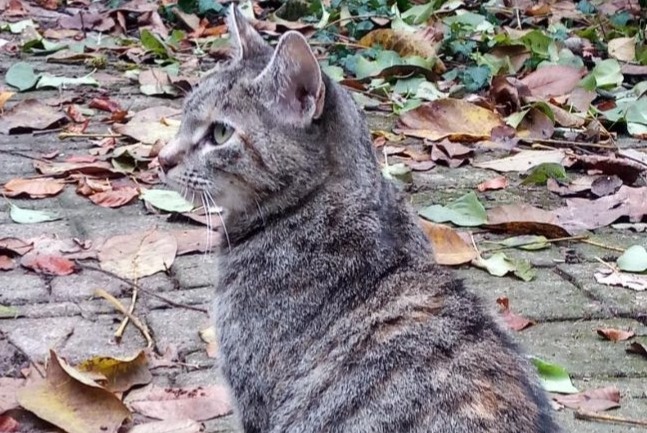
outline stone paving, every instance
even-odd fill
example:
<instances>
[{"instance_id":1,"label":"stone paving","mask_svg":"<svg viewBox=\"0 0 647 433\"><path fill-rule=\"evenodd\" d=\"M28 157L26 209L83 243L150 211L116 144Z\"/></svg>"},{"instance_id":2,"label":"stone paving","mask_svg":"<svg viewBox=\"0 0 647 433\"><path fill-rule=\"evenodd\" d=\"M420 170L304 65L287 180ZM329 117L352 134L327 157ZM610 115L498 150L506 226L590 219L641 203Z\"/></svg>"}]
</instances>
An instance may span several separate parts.
<instances>
[{"instance_id":1,"label":"stone paving","mask_svg":"<svg viewBox=\"0 0 647 433\"><path fill-rule=\"evenodd\" d=\"M611 257L618 253L583 244L560 243L547 250L536 252L510 252L515 256L528 258L538 269L537 278L530 282L493 277L482 270L469 267L460 267L456 273L494 309L496 297L507 295L515 312L537 321L537 325L515 335L529 353L566 367L571 374L577 387L584 390L609 385L616 385L622 392L622 407L609 414L637 419L647 418L647 359L625 353L626 344L603 341L594 332L599 327L632 328L640 341L647 343L647 294L597 284L592 275L598 264L593 257ZM29 360L42 362L51 348L72 362L98 355L130 355L147 344L133 325L128 327L120 344L114 344L113 333L122 319L105 300L92 297L95 288L102 288L127 304L130 298L130 286L122 281L90 269L66 277L44 277L20 267L8 272L0 272L0 304L17 306L22 314L20 318L0 320L0 376L17 376ZM0 201L0 237L15 236L24 238L42 235L86 239L144 231L152 227L178 228L178 223L171 223L166 216L149 214L140 202L118 209L104 209L79 196L69 187L56 198L33 200L12 199L21 207L53 210L65 216L59 221L30 225L17 225L9 219L7 202ZM154 370L154 382L166 386L207 385L218 381L214 360L208 357L197 332L209 325L208 316L203 312L172 306L142 292L135 312L151 329L159 354L174 346L182 365ZM168 274L161 273L138 281L145 289L165 295L182 304L208 309L212 295L209 284L213 271L209 255L190 255L177 258ZM58 149L65 155L84 154L91 144L82 139L59 140L55 134L0 135L0 183L19 176L35 175L31 160L6 151L35 155ZM468 166L454 169L438 167L429 172L416 175L411 201L416 206L446 202L471 190L494 173ZM107 87L112 97L133 111L156 105L181 106L181 101L141 96L136 86L113 80ZM557 414L567 433L599 433L645 431L641 428L575 420L571 411L563 410ZM536 204L557 203L540 187L531 194L510 188L504 191L480 194L486 204L523 201ZM604 244L622 247L645 241L645 235L604 228L595 238ZM84 68L46 64L35 58L28 58L38 71L82 75L87 72ZM206 423L206 432L232 431L232 419L226 417ZM32 419L24 419L23 431L46 432L56 430ZM39 91L17 96L42 98L57 96L58 92ZM4 57L0 62L0 77L15 59ZM579 258L577 263L565 263L566 254ZM85 89L87 100L98 91ZM383 124L386 119L372 118L372 124Z\"/></svg>"}]
</instances>

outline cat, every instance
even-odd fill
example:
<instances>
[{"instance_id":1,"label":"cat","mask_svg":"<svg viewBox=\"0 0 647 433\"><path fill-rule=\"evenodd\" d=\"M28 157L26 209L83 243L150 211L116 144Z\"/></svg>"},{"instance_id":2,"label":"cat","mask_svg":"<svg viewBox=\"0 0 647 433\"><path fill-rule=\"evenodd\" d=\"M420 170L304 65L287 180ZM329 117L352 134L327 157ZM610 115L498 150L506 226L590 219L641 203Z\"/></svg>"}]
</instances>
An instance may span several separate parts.
<instances>
[{"instance_id":1,"label":"cat","mask_svg":"<svg viewBox=\"0 0 647 433\"><path fill-rule=\"evenodd\" d=\"M223 373L231 387L237 413L244 433L485 433L555 433L560 431L552 416L548 399L519 349L486 308L449 271L433 263L429 244L399 189L381 175L364 115L347 91L323 74L305 38L293 30L283 35L274 50L234 6L228 15L232 52L230 60L213 68L187 98L178 135L160 151L159 160L166 182L187 196L200 196L206 204L216 203L224 209L225 237L217 253L215 317Z\"/></svg>"}]
</instances>

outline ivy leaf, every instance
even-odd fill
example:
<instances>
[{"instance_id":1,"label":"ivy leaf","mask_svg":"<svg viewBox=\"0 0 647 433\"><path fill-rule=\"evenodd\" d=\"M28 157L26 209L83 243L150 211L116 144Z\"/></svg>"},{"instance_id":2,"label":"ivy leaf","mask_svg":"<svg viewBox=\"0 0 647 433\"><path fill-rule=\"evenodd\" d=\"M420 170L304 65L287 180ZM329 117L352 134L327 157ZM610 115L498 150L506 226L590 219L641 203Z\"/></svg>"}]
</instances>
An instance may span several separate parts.
<instances>
[{"instance_id":1,"label":"ivy leaf","mask_svg":"<svg viewBox=\"0 0 647 433\"><path fill-rule=\"evenodd\" d=\"M25 209L19 207L11 202L10 207L10 218L15 222L21 224L28 224L46 222L58 220L61 218L42 211Z\"/></svg>"},{"instance_id":2,"label":"ivy leaf","mask_svg":"<svg viewBox=\"0 0 647 433\"><path fill-rule=\"evenodd\" d=\"M174 212L178 213L189 212L195 207L185 199L176 191L156 189L146 189L141 192L140 197L155 208L169 212Z\"/></svg>"},{"instance_id":3,"label":"ivy leaf","mask_svg":"<svg viewBox=\"0 0 647 433\"><path fill-rule=\"evenodd\" d=\"M147 50L162 58L166 58L170 57L167 48L163 42L156 37L153 33L146 29L142 29L140 33L140 39L143 47Z\"/></svg>"},{"instance_id":4,"label":"ivy leaf","mask_svg":"<svg viewBox=\"0 0 647 433\"><path fill-rule=\"evenodd\" d=\"M34 71L34 70L30 64L23 62L19 62L12 65L7 72L5 79L6 83L16 88L20 91L25 91L34 87L38 81L39 77Z\"/></svg>"},{"instance_id":5,"label":"ivy leaf","mask_svg":"<svg viewBox=\"0 0 647 433\"><path fill-rule=\"evenodd\" d=\"M629 248L618 258L617 263L618 266L621 270L629 272L644 272L647 268L647 252L643 246L635 245Z\"/></svg>"},{"instance_id":6,"label":"ivy leaf","mask_svg":"<svg viewBox=\"0 0 647 433\"><path fill-rule=\"evenodd\" d=\"M487 223L487 214L485 209L478 199L475 193L471 191L467 194L461 197L455 201L445 206L435 205L429 206L420 210L419 215L428 220L439 223L450 221L456 225L461 226L478 226Z\"/></svg>"},{"instance_id":7,"label":"ivy leaf","mask_svg":"<svg viewBox=\"0 0 647 433\"><path fill-rule=\"evenodd\" d=\"M567 371L562 367L556 364L553 364L536 357L531 357L532 364L536 367L542 386L546 391L551 392L565 394L573 394L579 392L574 386Z\"/></svg>"},{"instance_id":8,"label":"ivy leaf","mask_svg":"<svg viewBox=\"0 0 647 433\"><path fill-rule=\"evenodd\" d=\"M548 179L563 180L568 180L565 169L560 163L543 163L533 168L529 175L522 181L522 185L546 185Z\"/></svg>"}]
</instances>

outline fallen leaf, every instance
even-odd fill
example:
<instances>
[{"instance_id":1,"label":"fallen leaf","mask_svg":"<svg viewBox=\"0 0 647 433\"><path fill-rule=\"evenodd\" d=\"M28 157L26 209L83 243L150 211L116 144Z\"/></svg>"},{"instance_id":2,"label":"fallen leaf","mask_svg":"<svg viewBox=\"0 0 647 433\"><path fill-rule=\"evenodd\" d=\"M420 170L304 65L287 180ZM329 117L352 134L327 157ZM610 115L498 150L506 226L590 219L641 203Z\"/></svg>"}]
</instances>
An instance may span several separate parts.
<instances>
[{"instance_id":1,"label":"fallen leaf","mask_svg":"<svg viewBox=\"0 0 647 433\"><path fill-rule=\"evenodd\" d=\"M509 273L513 273L516 276L524 281L530 281L536 276L536 272L527 260L515 260L510 258L503 253L496 253L488 258L485 258L480 256L473 260L472 259L472 264L477 267L484 269L493 276L502 277Z\"/></svg>"},{"instance_id":2,"label":"fallen leaf","mask_svg":"<svg viewBox=\"0 0 647 433\"><path fill-rule=\"evenodd\" d=\"M626 352L639 355L647 359L647 347L641 343L637 342L633 342L627 347Z\"/></svg>"},{"instance_id":3,"label":"fallen leaf","mask_svg":"<svg viewBox=\"0 0 647 433\"><path fill-rule=\"evenodd\" d=\"M151 418L166 420L181 420L190 419L196 421L202 421L222 416L231 412L231 406L229 392L225 386L216 385L192 388L165 388L149 385L142 389L131 391L125 399L126 405L136 412Z\"/></svg>"},{"instance_id":4,"label":"fallen leaf","mask_svg":"<svg viewBox=\"0 0 647 433\"><path fill-rule=\"evenodd\" d=\"M219 235L212 235L210 232L203 229L187 229L185 230L177 230L172 232L177 241L177 255L181 255L198 252L202 253L207 252L213 248L218 243ZM212 222L217 226L219 222L219 218Z\"/></svg>"},{"instance_id":5,"label":"fallen leaf","mask_svg":"<svg viewBox=\"0 0 647 433\"><path fill-rule=\"evenodd\" d=\"M616 175L612 175L610 176L600 176L593 180L591 184L591 193L598 197L607 196L616 193L623 184L622 180Z\"/></svg>"},{"instance_id":6,"label":"fallen leaf","mask_svg":"<svg viewBox=\"0 0 647 433\"><path fill-rule=\"evenodd\" d=\"M631 289L637 291L643 291L647 290L647 276L613 271L605 268L599 270L594 274L594 278L598 283L613 286L619 286Z\"/></svg>"},{"instance_id":7,"label":"fallen leaf","mask_svg":"<svg viewBox=\"0 0 647 433\"><path fill-rule=\"evenodd\" d=\"M20 424L13 418L7 415L0 415L0 432L5 433L13 433L19 431Z\"/></svg>"},{"instance_id":8,"label":"fallen leaf","mask_svg":"<svg viewBox=\"0 0 647 433\"><path fill-rule=\"evenodd\" d=\"M408 160L405 163L411 170L416 171L422 172L430 170L435 167L436 164L431 160L422 161Z\"/></svg>"},{"instance_id":9,"label":"fallen leaf","mask_svg":"<svg viewBox=\"0 0 647 433\"><path fill-rule=\"evenodd\" d=\"M66 115L62 112L46 105L35 99L25 99L12 106L10 109L6 110L0 118L0 133L7 134L47 129L55 127L67 121Z\"/></svg>"},{"instance_id":10,"label":"fallen leaf","mask_svg":"<svg viewBox=\"0 0 647 433\"><path fill-rule=\"evenodd\" d=\"M112 113L123 111L119 103L106 97L98 97L91 100L88 104L89 108L94 108L99 110L106 111Z\"/></svg>"},{"instance_id":11,"label":"fallen leaf","mask_svg":"<svg viewBox=\"0 0 647 433\"><path fill-rule=\"evenodd\" d=\"M17 398L21 406L37 415L38 417L59 427L68 433L116 433L123 422L130 417L130 412L116 396L110 392L76 371L57 356L55 352L51 351L48 365L46 378L31 385L27 385L18 392Z\"/></svg>"},{"instance_id":12,"label":"fallen leaf","mask_svg":"<svg viewBox=\"0 0 647 433\"><path fill-rule=\"evenodd\" d=\"M568 94L576 87L583 75L580 70L572 67L562 66L546 66L540 68L524 77L520 81L527 86L533 96L541 98L547 98L553 96L559 96Z\"/></svg>"},{"instance_id":13,"label":"fallen leaf","mask_svg":"<svg viewBox=\"0 0 647 433\"><path fill-rule=\"evenodd\" d=\"M605 339L615 342L627 340L635 336L635 332L630 330L622 330L610 328L598 328L596 333Z\"/></svg>"},{"instance_id":14,"label":"fallen leaf","mask_svg":"<svg viewBox=\"0 0 647 433\"><path fill-rule=\"evenodd\" d=\"M177 252L177 240L173 235L155 230L151 230L142 234L121 235L110 238L101 246L98 256L101 268L105 270L116 274L123 278L134 280L170 269Z\"/></svg>"},{"instance_id":15,"label":"fallen leaf","mask_svg":"<svg viewBox=\"0 0 647 433\"><path fill-rule=\"evenodd\" d=\"M579 392L574 386L566 369L560 366L535 357L531 357L531 361L537 370L541 384L546 391L563 394L574 394Z\"/></svg>"},{"instance_id":16,"label":"fallen leaf","mask_svg":"<svg viewBox=\"0 0 647 433\"><path fill-rule=\"evenodd\" d=\"M569 395L559 395L553 396L553 399L562 405L571 409L592 412L598 412L620 407L620 391L613 386L591 390Z\"/></svg>"},{"instance_id":17,"label":"fallen leaf","mask_svg":"<svg viewBox=\"0 0 647 433\"><path fill-rule=\"evenodd\" d=\"M580 176L567 183L552 178L548 179L546 183L548 190L561 196L572 196L579 195L582 193L590 191L593 181L598 177L592 176Z\"/></svg>"},{"instance_id":18,"label":"fallen leaf","mask_svg":"<svg viewBox=\"0 0 647 433\"><path fill-rule=\"evenodd\" d=\"M152 422L137 425L128 431L128 433L199 433L203 431L201 423L188 419L184 420L171 420Z\"/></svg>"},{"instance_id":19,"label":"fallen leaf","mask_svg":"<svg viewBox=\"0 0 647 433\"><path fill-rule=\"evenodd\" d=\"M461 226L478 226L487 222L487 213L474 192L470 192L445 206L437 205L432 205L419 210L419 215L428 220L438 223L450 221L456 225Z\"/></svg>"},{"instance_id":20,"label":"fallen leaf","mask_svg":"<svg viewBox=\"0 0 647 433\"><path fill-rule=\"evenodd\" d=\"M10 207L10 218L15 222L21 224L28 224L46 222L55 221L61 218L43 211L32 210L26 209L21 208L11 202Z\"/></svg>"},{"instance_id":21,"label":"fallen leaf","mask_svg":"<svg viewBox=\"0 0 647 433\"><path fill-rule=\"evenodd\" d=\"M501 308L500 314L503 320L510 329L517 331L521 331L535 324L535 322L527 319L523 317L512 312L509 307L509 299L506 297L499 297L496 301Z\"/></svg>"},{"instance_id":22,"label":"fallen leaf","mask_svg":"<svg viewBox=\"0 0 647 433\"><path fill-rule=\"evenodd\" d=\"M142 189L140 197L155 208L169 212L173 212L180 213L189 212L195 207L177 192L172 190L150 189Z\"/></svg>"},{"instance_id":23,"label":"fallen leaf","mask_svg":"<svg viewBox=\"0 0 647 433\"><path fill-rule=\"evenodd\" d=\"M607 175L613 175L617 176L627 184L633 184L647 169L647 165L632 160L627 158L619 158L612 154L610 155L569 155L564 162L564 166L575 168L582 168L588 170L595 170Z\"/></svg>"},{"instance_id":24,"label":"fallen leaf","mask_svg":"<svg viewBox=\"0 0 647 433\"><path fill-rule=\"evenodd\" d=\"M550 150L546 151L534 150L524 150L512 156L500 159L475 163L471 164L475 167L494 170L500 172L524 172L543 163L561 163L567 155L563 150Z\"/></svg>"},{"instance_id":25,"label":"fallen leaf","mask_svg":"<svg viewBox=\"0 0 647 433\"><path fill-rule=\"evenodd\" d=\"M129 204L139 196L139 190L134 187L122 187L122 188L101 192L93 194L88 197L92 202L100 206L110 208L117 208Z\"/></svg>"},{"instance_id":26,"label":"fallen leaf","mask_svg":"<svg viewBox=\"0 0 647 433\"><path fill-rule=\"evenodd\" d=\"M436 57L438 48L441 41L434 42L424 37L424 33L402 31L391 29L375 29L364 36L357 42L361 45L369 48L375 45L379 45L385 50L389 50L397 52L401 57L415 56L419 56L427 59Z\"/></svg>"},{"instance_id":27,"label":"fallen leaf","mask_svg":"<svg viewBox=\"0 0 647 433\"><path fill-rule=\"evenodd\" d=\"M419 221L425 233L431 244L435 263L442 265L457 265L470 262L473 259L477 257L477 253L474 248L465 242L455 230L450 227L445 225L432 223L424 220Z\"/></svg>"},{"instance_id":28,"label":"fallen leaf","mask_svg":"<svg viewBox=\"0 0 647 433\"><path fill-rule=\"evenodd\" d=\"M616 194L599 198L595 200L590 200L582 198L572 198L566 200L566 206L554 210L553 214L557 217L558 224L572 234L583 231L605 227L623 217L627 217L633 222L639 222L647 212L647 187L637 188L622 186Z\"/></svg>"},{"instance_id":29,"label":"fallen leaf","mask_svg":"<svg viewBox=\"0 0 647 433\"><path fill-rule=\"evenodd\" d=\"M139 77L140 92L147 96L164 95L177 96L178 92L174 85L171 82L168 73L158 67L154 69L151 69L140 72Z\"/></svg>"},{"instance_id":30,"label":"fallen leaf","mask_svg":"<svg viewBox=\"0 0 647 433\"><path fill-rule=\"evenodd\" d=\"M5 82L22 92L33 88L39 80L39 76L34 72L33 68L29 63L23 62L16 62L8 69L5 78Z\"/></svg>"},{"instance_id":31,"label":"fallen leaf","mask_svg":"<svg viewBox=\"0 0 647 433\"><path fill-rule=\"evenodd\" d=\"M59 255L45 254L35 251L23 255L20 262L21 266L28 268L38 273L48 275L59 275L57 276L70 275L76 271L76 265L71 260Z\"/></svg>"},{"instance_id":32,"label":"fallen leaf","mask_svg":"<svg viewBox=\"0 0 647 433\"><path fill-rule=\"evenodd\" d=\"M12 98L15 94L14 92L4 91L0 91L0 111L3 110L4 106L8 100Z\"/></svg>"},{"instance_id":33,"label":"fallen leaf","mask_svg":"<svg viewBox=\"0 0 647 433\"><path fill-rule=\"evenodd\" d=\"M517 248L531 251L549 248L550 244L545 236L527 235L521 235L504 239L504 240L496 242L487 242L497 245L497 249L501 246L509 248Z\"/></svg>"},{"instance_id":34,"label":"fallen leaf","mask_svg":"<svg viewBox=\"0 0 647 433\"><path fill-rule=\"evenodd\" d=\"M0 304L0 319L7 318L15 318L19 316L20 314L19 310L17 308L9 306L5 306Z\"/></svg>"},{"instance_id":35,"label":"fallen leaf","mask_svg":"<svg viewBox=\"0 0 647 433\"><path fill-rule=\"evenodd\" d=\"M209 358L217 358L218 350L218 345L215 327L211 326L201 330L199 332L200 337L207 345L206 351Z\"/></svg>"},{"instance_id":36,"label":"fallen leaf","mask_svg":"<svg viewBox=\"0 0 647 433\"><path fill-rule=\"evenodd\" d=\"M533 107L526 112L517 128L519 137L526 139L546 139L551 138L555 130L554 125L554 121L543 111L537 108Z\"/></svg>"},{"instance_id":37,"label":"fallen leaf","mask_svg":"<svg viewBox=\"0 0 647 433\"><path fill-rule=\"evenodd\" d=\"M0 238L0 250L6 250L14 254L19 255L23 255L33 249L33 242L29 242L18 238L12 237L8 237L4 238Z\"/></svg>"},{"instance_id":38,"label":"fallen leaf","mask_svg":"<svg viewBox=\"0 0 647 433\"><path fill-rule=\"evenodd\" d=\"M560 164L556 163L543 163L534 167L522 182L522 185L545 185L549 179L554 179L559 181L568 180L564 167Z\"/></svg>"},{"instance_id":39,"label":"fallen leaf","mask_svg":"<svg viewBox=\"0 0 647 433\"><path fill-rule=\"evenodd\" d=\"M101 386L114 393L129 391L133 386L140 385L145 385L151 382L152 375L147 367L147 356L142 350L139 353L129 358L95 357L82 362L76 367L79 371L101 375L104 378L96 380Z\"/></svg>"},{"instance_id":40,"label":"fallen leaf","mask_svg":"<svg viewBox=\"0 0 647 433\"><path fill-rule=\"evenodd\" d=\"M487 215L487 226L490 230L501 231L513 234L522 235L528 234L535 235L543 235L551 239L565 237L569 236L569 233L559 225L559 221L552 212L541 209L525 204L513 204L499 206L488 210Z\"/></svg>"},{"instance_id":41,"label":"fallen leaf","mask_svg":"<svg viewBox=\"0 0 647 433\"><path fill-rule=\"evenodd\" d=\"M477 185L477 189L482 192L489 190L496 190L503 189L507 188L509 184L509 180L504 176L497 176L497 177L489 179Z\"/></svg>"},{"instance_id":42,"label":"fallen leaf","mask_svg":"<svg viewBox=\"0 0 647 433\"><path fill-rule=\"evenodd\" d=\"M451 168L457 168L468 160L467 158L472 152L473 150L459 143L446 140L441 141L443 142L435 143L434 142L431 153L431 159L435 162L441 161Z\"/></svg>"},{"instance_id":43,"label":"fallen leaf","mask_svg":"<svg viewBox=\"0 0 647 433\"><path fill-rule=\"evenodd\" d=\"M642 245L634 245L625 250L624 253L618 258L617 262L618 268L622 271L640 273L647 270L647 251Z\"/></svg>"},{"instance_id":44,"label":"fallen leaf","mask_svg":"<svg viewBox=\"0 0 647 433\"><path fill-rule=\"evenodd\" d=\"M145 109L139 112L125 125L115 124L114 130L119 133L130 137L145 144L153 144L159 140L167 142L176 135L179 129L179 121L171 121L170 118L177 117L182 112L180 110L166 106L158 106Z\"/></svg>"},{"instance_id":45,"label":"fallen leaf","mask_svg":"<svg viewBox=\"0 0 647 433\"><path fill-rule=\"evenodd\" d=\"M11 180L4 184L4 195L11 197L15 197L25 193L32 198L42 198L56 195L62 191L65 186L65 182L55 179L39 178L29 179L17 178Z\"/></svg>"},{"instance_id":46,"label":"fallen leaf","mask_svg":"<svg viewBox=\"0 0 647 433\"><path fill-rule=\"evenodd\" d=\"M6 255L2 254L0 254L0 271L6 271L14 269L17 265L15 261L10 257Z\"/></svg>"},{"instance_id":47,"label":"fallen leaf","mask_svg":"<svg viewBox=\"0 0 647 433\"><path fill-rule=\"evenodd\" d=\"M16 397L17 391L24 386L26 380L17 378L5 377L0 377L0 414L19 407Z\"/></svg>"},{"instance_id":48,"label":"fallen leaf","mask_svg":"<svg viewBox=\"0 0 647 433\"><path fill-rule=\"evenodd\" d=\"M453 141L471 142L481 140L489 139L493 128L504 125L503 121L497 113L463 100L455 99L443 99L426 103L415 109L407 111L401 115L393 131L414 137L425 138L431 141L437 141L447 137Z\"/></svg>"},{"instance_id":49,"label":"fallen leaf","mask_svg":"<svg viewBox=\"0 0 647 433\"><path fill-rule=\"evenodd\" d=\"M98 176L113 177L118 174L111 164L105 161L85 162L59 162L37 161L33 163L37 171L44 175L58 177L64 177L76 173Z\"/></svg>"},{"instance_id":50,"label":"fallen leaf","mask_svg":"<svg viewBox=\"0 0 647 433\"><path fill-rule=\"evenodd\" d=\"M633 37L622 37L613 39L608 42L608 50L609 56L621 61L626 62L633 62L636 58L636 39Z\"/></svg>"}]
</instances>

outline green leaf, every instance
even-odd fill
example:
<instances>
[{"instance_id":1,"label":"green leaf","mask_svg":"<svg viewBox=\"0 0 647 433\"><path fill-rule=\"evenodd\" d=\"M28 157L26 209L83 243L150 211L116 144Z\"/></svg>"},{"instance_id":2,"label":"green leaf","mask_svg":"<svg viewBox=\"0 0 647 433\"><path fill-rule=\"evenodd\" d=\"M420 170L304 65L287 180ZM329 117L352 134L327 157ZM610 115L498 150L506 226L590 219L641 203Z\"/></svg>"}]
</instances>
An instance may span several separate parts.
<instances>
[{"instance_id":1,"label":"green leaf","mask_svg":"<svg viewBox=\"0 0 647 433\"><path fill-rule=\"evenodd\" d=\"M549 48L553 40L542 31L538 30L533 30L526 34L519 39L532 53L544 58L548 57L549 53Z\"/></svg>"},{"instance_id":2,"label":"green leaf","mask_svg":"<svg viewBox=\"0 0 647 433\"><path fill-rule=\"evenodd\" d=\"M15 222L21 224L28 224L46 222L58 220L61 218L42 211L33 210L20 208L12 203L10 203L10 218Z\"/></svg>"},{"instance_id":3,"label":"green leaf","mask_svg":"<svg viewBox=\"0 0 647 433\"><path fill-rule=\"evenodd\" d=\"M324 73L333 80L337 82L344 80L344 69L338 66L331 65L327 62L322 62L321 67Z\"/></svg>"},{"instance_id":4,"label":"green leaf","mask_svg":"<svg viewBox=\"0 0 647 433\"><path fill-rule=\"evenodd\" d=\"M36 88L56 88L85 85L94 86L98 87L99 83L93 78L89 76L74 78L62 77L54 76L47 74L43 74L38 82Z\"/></svg>"},{"instance_id":5,"label":"green leaf","mask_svg":"<svg viewBox=\"0 0 647 433\"><path fill-rule=\"evenodd\" d=\"M382 169L382 173L385 178L390 179L396 179L404 183L412 183L413 179L410 167L403 163L397 163L395 164L391 164L385 165Z\"/></svg>"},{"instance_id":6,"label":"green leaf","mask_svg":"<svg viewBox=\"0 0 647 433\"><path fill-rule=\"evenodd\" d=\"M14 23L9 23L8 26L10 32L16 34L21 33L28 27L33 27L34 29L38 26L30 19L26 19L26 20L19 21Z\"/></svg>"},{"instance_id":7,"label":"green leaf","mask_svg":"<svg viewBox=\"0 0 647 433\"><path fill-rule=\"evenodd\" d=\"M401 14L402 19L410 22L414 25L418 25L423 23L427 21L434 11L435 2L431 1L426 4L417 5L410 8L408 10Z\"/></svg>"},{"instance_id":8,"label":"green leaf","mask_svg":"<svg viewBox=\"0 0 647 433\"><path fill-rule=\"evenodd\" d=\"M142 29L140 32L140 39L143 47L147 50L152 52L158 56L164 58L170 57L166 46L163 42L156 37L153 33L146 29Z\"/></svg>"},{"instance_id":9,"label":"green leaf","mask_svg":"<svg viewBox=\"0 0 647 433\"><path fill-rule=\"evenodd\" d=\"M564 180L568 179L565 169L560 163L542 163L532 169L529 175L522 181L522 185L545 185L549 179Z\"/></svg>"},{"instance_id":10,"label":"green leaf","mask_svg":"<svg viewBox=\"0 0 647 433\"><path fill-rule=\"evenodd\" d=\"M22 91L28 90L34 87L38 81L39 77L34 71L30 64L23 62L19 62L12 65L7 72L5 78L6 83Z\"/></svg>"},{"instance_id":11,"label":"green leaf","mask_svg":"<svg viewBox=\"0 0 647 433\"><path fill-rule=\"evenodd\" d=\"M465 69L461 74L461 80L465 86L465 89L470 92L475 92L487 86L489 82L491 75L490 68L486 66L473 66Z\"/></svg>"},{"instance_id":12,"label":"green leaf","mask_svg":"<svg viewBox=\"0 0 647 433\"><path fill-rule=\"evenodd\" d=\"M562 367L556 364L553 364L536 357L531 357L531 361L537 370L543 388L548 392L552 392L566 394L571 394L579 392L574 386L567 371Z\"/></svg>"},{"instance_id":13,"label":"green leaf","mask_svg":"<svg viewBox=\"0 0 647 433\"><path fill-rule=\"evenodd\" d=\"M514 272L516 268L512 262L508 258L504 253L494 253L490 258L486 259L480 257L474 260L473 263L476 266L485 269L489 273L494 276L502 277L503 276L510 272Z\"/></svg>"},{"instance_id":14,"label":"green leaf","mask_svg":"<svg viewBox=\"0 0 647 433\"><path fill-rule=\"evenodd\" d=\"M185 199L176 191L156 189L148 189L146 190L142 190L140 197L155 208L169 212L183 213L191 211L194 207L192 204Z\"/></svg>"},{"instance_id":15,"label":"green leaf","mask_svg":"<svg viewBox=\"0 0 647 433\"><path fill-rule=\"evenodd\" d=\"M635 245L629 248L618 258L617 263L618 266L621 270L629 272L644 272L647 268L647 252L643 246Z\"/></svg>"},{"instance_id":16,"label":"green leaf","mask_svg":"<svg viewBox=\"0 0 647 433\"><path fill-rule=\"evenodd\" d=\"M13 318L15 318L19 316L19 311L17 308L9 306L5 306L0 304L0 319Z\"/></svg>"},{"instance_id":17,"label":"green leaf","mask_svg":"<svg viewBox=\"0 0 647 433\"><path fill-rule=\"evenodd\" d=\"M529 235L522 235L518 236L511 237L499 242L496 242L496 244L511 248L518 248L526 250L537 250L544 249L550 247L550 243L547 242L547 238L543 236Z\"/></svg>"},{"instance_id":18,"label":"green leaf","mask_svg":"<svg viewBox=\"0 0 647 433\"><path fill-rule=\"evenodd\" d=\"M456 225L461 226L478 226L487 223L487 214L485 209L478 199L475 193L471 191L467 194L461 197L455 201L445 206L435 205L429 206L420 210L419 215L428 220L439 223L450 221Z\"/></svg>"},{"instance_id":19,"label":"green leaf","mask_svg":"<svg viewBox=\"0 0 647 433\"><path fill-rule=\"evenodd\" d=\"M620 86L624 79L619 62L615 59L607 59L598 63L591 72L591 74L595 79L597 89L598 88L614 88Z\"/></svg>"},{"instance_id":20,"label":"green leaf","mask_svg":"<svg viewBox=\"0 0 647 433\"><path fill-rule=\"evenodd\" d=\"M535 269L531 265L530 261L523 259L511 259L512 262L515 268L513 271L514 275L523 281L528 282L534 279L537 273Z\"/></svg>"}]
</instances>

